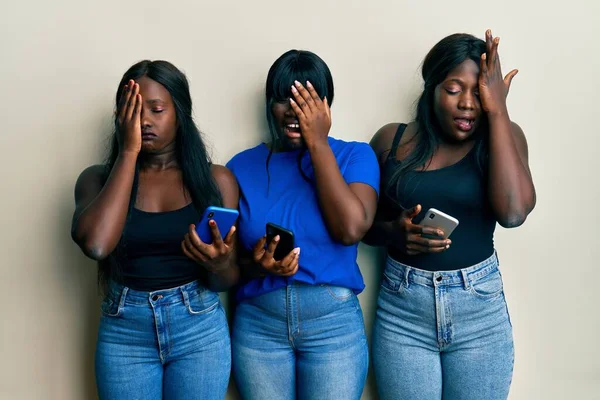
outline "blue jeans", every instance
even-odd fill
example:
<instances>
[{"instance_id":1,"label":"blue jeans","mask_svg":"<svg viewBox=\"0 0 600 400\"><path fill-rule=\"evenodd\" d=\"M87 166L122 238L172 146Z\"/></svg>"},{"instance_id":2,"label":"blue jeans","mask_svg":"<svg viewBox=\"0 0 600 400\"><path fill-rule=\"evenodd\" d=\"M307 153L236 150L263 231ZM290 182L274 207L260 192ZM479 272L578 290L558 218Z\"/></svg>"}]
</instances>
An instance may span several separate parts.
<instances>
[{"instance_id":1,"label":"blue jeans","mask_svg":"<svg viewBox=\"0 0 600 400\"><path fill-rule=\"evenodd\" d=\"M100 399L128 400L183 399L224 399L230 376L231 357L229 331L225 315L217 294L204 288L197 281L176 288L149 292L137 291L112 283L109 291L102 304L102 313L96 351L96 379Z\"/></svg>"},{"instance_id":2,"label":"blue jeans","mask_svg":"<svg viewBox=\"0 0 600 400\"><path fill-rule=\"evenodd\" d=\"M494 400L507 398L512 377L514 354L512 330L503 291L503 284L495 254L488 259L474 266L462 270L433 272L416 269L400 263L388 257L382 280L373 335L373 357L376 381L381 399L442 400Z\"/></svg>"},{"instance_id":3,"label":"blue jeans","mask_svg":"<svg viewBox=\"0 0 600 400\"><path fill-rule=\"evenodd\" d=\"M364 388L368 366L368 349L362 312L357 297L350 289L333 286L314 286L291 282L287 287L242 301L238 306L234 319L232 336L233 372L240 393L244 399L268 400L309 399L325 400L329 399L344 400L359 399Z\"/></svg>"}]
</instances>

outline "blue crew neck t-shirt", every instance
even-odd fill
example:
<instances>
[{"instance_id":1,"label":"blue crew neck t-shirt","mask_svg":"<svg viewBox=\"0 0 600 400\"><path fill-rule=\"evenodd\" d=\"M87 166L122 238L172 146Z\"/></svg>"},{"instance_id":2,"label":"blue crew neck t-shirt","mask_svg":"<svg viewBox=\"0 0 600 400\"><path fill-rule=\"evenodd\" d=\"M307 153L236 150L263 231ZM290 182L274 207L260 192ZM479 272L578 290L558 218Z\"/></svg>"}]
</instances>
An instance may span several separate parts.
<instances>
[{"instance_id":1,"label":"blue crew neck t-shirt","mask_svg":"<svg viewBox=\"0 0 600 400\"><path fill-rule=\"evenodd\" d=\"M273 275L242 282L236 296L238 301L263 294L286 286L294 280L313 285L326 284L350 288L357 294L363 290L365 285L356 261L358 244L347 246L335 241L328 232L319 206L310 155L306 150L300 163L308 181L301 174L298 161L300 150L272 153L267 171L268 148L264 143L233 156L227 166L237 178L240 190L238 232L239 245L250 253L257 242L266 233L266 224L270 222L288 229L294 233L295 246L301 248L298 272L290 277L281 277ZM368 143L348 142L329 137L328 141L345 182L368 184L379 194L379 168L376 156Z\"/></svg>"}]
</instances>

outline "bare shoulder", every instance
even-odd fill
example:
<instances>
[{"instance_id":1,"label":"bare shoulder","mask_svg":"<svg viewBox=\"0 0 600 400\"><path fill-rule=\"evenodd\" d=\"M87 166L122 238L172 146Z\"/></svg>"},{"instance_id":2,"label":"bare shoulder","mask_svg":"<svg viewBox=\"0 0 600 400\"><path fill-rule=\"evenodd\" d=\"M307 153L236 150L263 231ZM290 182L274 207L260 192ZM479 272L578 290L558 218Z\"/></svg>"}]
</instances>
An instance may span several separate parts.
<instances>
[{"instance_id":1,"label":"bare shoulder","mask_svg":"<svg viewBox=\"0 0 600 400\"><path fill-rule=\"evenodd\" d=\"M515 122L511 121L511 125L513 136L517 141L522 141L526 143L526 138L524 133L521 127Z\"/></svg>"},{"instance_id":2,"label":"bare shoulder","mask_svg":"<svg viewBox=\"0 0 600 400\"><path fill-rule=\"evenodd\" d=\"M211 173L217 185L223 199L224 205L226 207L233 208L237 208L239 197L239 187L236 178L230 170L224 166L216 164L211 164Z\"/></svg>"},{"instance_id":3,"label":"bare shoulder","mask_svg":"<svg viewBox=\"0 0 600 400\"><path fill-rule=\"evenodd\" d=\"M82 171L77 180L75 188L76 192L78 191L85 190L86 192L91 189L98 188L98 192L102 187L106 179L106 165L93 165L88 167Z\"/></svg>"},{"instance_id":4,"label":"bare shoulder","mask_svg":"<svg viewBox=\"0 0 600 400\"><path fill-rule=\"evenodd\" d=\"M370 143L371 146L377 155L380 162L383 162L391 150L394 138L401 123L390 123L379 129L373 137ZM396 159L401 160L414 148L414 144L413 140L417 134L417 126L416 122L410 122L407 125L399 143Z\"/></svg>"},{"instance_id":5,"label":"bare shoulder","mask_svg":"<svg viewBox=\"0 0 600 400\"><path fill-rule=\"evenodd\" d=\"M372 148L376 154L380 162L385 158L391 149L392 142L400 124L401 123L396 122L392 123L389 123L383 126L376 132L372 138L369 143Z\"/></svg>"},{"instance_id":6,"label":"bare shoulder","mask_svg":"<svg viewBox=\"0 0 600 400\"><path fill-rule=\"evenodd\" d=\"M524 133L521 127L516 123L511 121L511 129L514 140L517 147L520 153L524 154L526 157L528 154L528 146L526 138Z\"/></svg>"}]
</instances>

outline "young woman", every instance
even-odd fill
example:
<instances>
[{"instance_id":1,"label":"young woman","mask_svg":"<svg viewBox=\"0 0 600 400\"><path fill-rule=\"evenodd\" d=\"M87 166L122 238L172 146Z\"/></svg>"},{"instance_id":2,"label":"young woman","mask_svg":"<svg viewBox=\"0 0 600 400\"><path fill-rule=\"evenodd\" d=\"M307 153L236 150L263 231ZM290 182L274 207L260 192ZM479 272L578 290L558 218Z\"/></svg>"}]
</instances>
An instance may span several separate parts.
<instances>
[{"instance_id":1,"label":"young woman","mask_svg":"<svg viewBox=\"0 0 600 400\"><path fill-rule=\"evenodd\" d=\"M383 276L373 337L373 357L378 390L382 399L505 399L508 394L513 368L513 340L493 238L496 223L508 228L521 225L535 206L535 192L528 164L527 142L521 128L509 118L506 99L515 70L503 77L498 56L498 40L488 30L485 41L466 34L456 34L446 37L433 47L425 59L422 70L424 89L418 102L416 120L407 125L396 123L384 125L370 141L382 167L382 191L376 220L365 241L388 248L388 257ZM430 218L429 208L435 208L459 220L459 225L448 239L441 229L423 226L423 218Z\"/></svg>"},{"instance_id":2,"label":"young woman","mask_svg":"<svg viewBox=\"0 0 600 400\"><path fill-rule=\"evenodd\" d=\"M203 243L194 230L206 206L221 206L237 208L239 195L235 178L225 167L211 164L199 132L192 118L192 105L187 78L176 67L166 61L142 61L132 66L123 76L116 94L117 111L111 151L106 164L89 167L80 175L75 188L76 207L72 227L72 237L87 256L100 261L100 275L107 284L107 292L103 303L96 353L96 377L100 399L224 399L229 379L231 359L228 325L216 291L224 290L237 283L238 271L235 261L234 226L223 240L214 221L209 221L213 237L212 244Z\"/></svg>"},{"instance_id":3,"label":"young woman","mask_svg":"<svg viewBox=\"0 0 600 400\"><path fill-rule=\"evenodd\" d=\"M364 284L356 260L358 243L371 225L376 209L379 179L378 163L372 149L366 144L339 140L328 136L331 124L330 105L333 101L334 91L331 73L324 61L312 52L292 50L282 55L271 67L266 81L266 114L272 141L241 152L228 163L240 186L240 208L239 233L240 247L250 261L244 265L246 274L255 274L243 282L237 294L238 306L234 317L232 337L233 372L243 399L360 399L367 372L368 352L362 313L356 294L363 290ZM266 223L273 223L293 232L296 247L281 259L273 259L281 237L277 234L268 244L265 234Z\"/></svg>"}]
</instances>

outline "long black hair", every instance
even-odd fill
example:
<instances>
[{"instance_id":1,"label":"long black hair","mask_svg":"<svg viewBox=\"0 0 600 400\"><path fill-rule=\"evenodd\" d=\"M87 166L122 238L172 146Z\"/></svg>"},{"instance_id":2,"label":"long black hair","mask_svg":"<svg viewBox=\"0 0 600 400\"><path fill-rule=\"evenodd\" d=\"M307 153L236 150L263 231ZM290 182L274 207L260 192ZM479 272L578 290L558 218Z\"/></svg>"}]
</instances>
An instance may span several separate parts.
<instances>
[{"instance_id":1,"label":"long black hair","mask_svg":"<svg viewBox=\"0 0 600 400\"><path fill-rule=\"evenodd\" d=\"M313 52L293 49L286 52L275 61L269 70L266 81L266 116L272 145L266 162L267 174L270 159L274 148L280 144L280 138L277 125L272 114L272 106L274 102L289 101L292 96L291 87L296 79L304 85L309 80L321 98L326 97L329 105L333 105L334 95L334 88L332 75L326 63ZM303 177L308 180L306 174L301 165L301 161L306 149L302 149L298 156L298 166Z\"/></svg>"},{"instance_id":2,"label":"long black hair","mask_svg":"<svg viewBox=\"0 0 600 400\"><path fill-rule=\"evenodd\" d=\"M128 69L123 76L117 88L115 103L117 108L122 94L122 89L129 80L137 80L145 76L159 83L170 93L175 107L177 124L176 141L176 158L182 174L183 190L187 190L191 197L192 202L198 213L202 214L207 206L222 206L222 198L217 185L211 173L211 161L199 130L194 122L192 112L192 102L188 81L185 75L170 62L159 60L155 61L145 60L137 63ZM122 264L126 259L125 247L126 243L121 239L117 247L105 263L101 263L99 270L99 279L101 283L106 283L106 278L121 280ZM118 135L120 134L116 112L115 114L114 129L108 155L105 162L106 176L110 173L116 162L119 152ZM137 194L139 170L138 160L129 204L128 215L123 233L125 233L131 212L136 200Z\"/></svg>"},{"instance_id":3,"label":"long black hair","mask_svg":"<svg viewBox=\"0 0 600 400\"><path fill-rule=\"evenodd\" d=\"M401 177L408 172L428 165L440 142L440 127L434 112L434 96L436 88L442 82L451 71L466 60L472 60L479 66L481 55L486 52L486 42L470 34L458 33L446 37L437 43L429 52L423 61L422 70L422 75L424 83L424 88L417 103L415 120L417 124L418 136L414 150L401 162L399 167L394 172L388 184L389 189L394 188L399 192ZM475 146L475 152L481 173L485 176L488 156L488 149L489 125L485 114L483 114L477 135L477 142Z\"/></svg>"}]
</instances>

